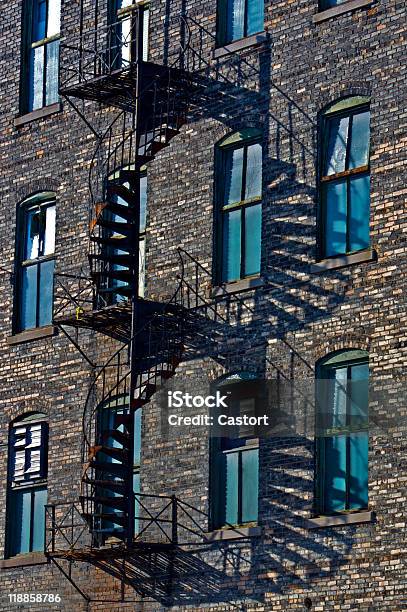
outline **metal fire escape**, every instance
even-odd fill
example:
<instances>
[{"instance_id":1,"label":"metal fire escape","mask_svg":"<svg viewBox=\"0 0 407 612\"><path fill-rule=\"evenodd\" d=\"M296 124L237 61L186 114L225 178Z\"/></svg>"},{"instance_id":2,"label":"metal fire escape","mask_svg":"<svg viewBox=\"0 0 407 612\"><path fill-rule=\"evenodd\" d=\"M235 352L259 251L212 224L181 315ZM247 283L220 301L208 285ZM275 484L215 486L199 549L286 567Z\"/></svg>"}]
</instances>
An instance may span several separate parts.
<instances>
[{"instance_id":1,"label":"metal fire escape","mask_svg":"<svg viewBox=\"0 0 407 612\"><path fill-rule=\"evenodd\" d=\"M80 496L77 502L50 504L46 508L45 552L81 594L85 595L71 577L71 562L81 560L90 562L124 582L130 565L134 576L134 563L145 565L152 554L166 554L180 544L181 530L186 536L185 546L194 541L205 542L205 531L200 525L208 519L202 512L173 496L151 495L134 492L133 481L135 414L149 401L160 386L173 375L182 357L190 313L207 321L218 316L215 306L203 299L200 284L210 282L210 273L179 248L181 274L172 295L162 303L142 298L140 294L139 228L140 224L140 178L142 170L176 136L187 119L192 85L191 70L199 57L189 46L187 17L179 16L180 40L178 52L165 65L148 61L143 43L144 13L142 5L135 5L120 22L97 24L89 30L82 8L79 37L62 42L60 56L60 93L78 113L97 138L89 173L90 204L89 209L89 276L56 274L55 292L61 299L54 313L54 321L82 353L78 338L79 330L91 330L119 342L119 347L96 372L83 410L83 467ZM101 115L109 118L109 124L100 132L94 127ZM167 565L170 575L174 557L167 555L161 565ZM189 282L184 277L185 266L191 267L194 280ZM75 294L65 285L72 280L79 282ZM144 575L139 592L145 597L147 580ZM60 564L62 559L69 561L69 571ZM164 580L162 587L164 595L169 591ZM67 334L70 327L76 330L74 336ZM142 557L134 562L136 551Z\"/></svg>"},{"instance_id":2,"label":"metal fire escape","mask_svg":"<svg viewBox=\"0 0 407 612\"><path fill-rule=\"evenodd\" d=\"M92 536L92 545L103 546L110 537L130 548L134 542L135 500L133 485L134 425L135 413L147 403L160 385L174 374L183 350L183 331L184 315L180 300L180 285L164 304L142 299L140 295L139 235L140 219L140 171L176 136L186 119L189 76L182 66L185 47L181 44L175 60L165 65L147 61L145 53L145 11L141 5L135 5L125 18L115 23L84 31L85 16L81 14L80 35L73 43L69 40L61 45L60 62L60 93L78 112L95 134L95 129L79 107L82 101L92 101L100 104L95 114L109 111L113 116L107 128L98 137L89 175L90 198L89 221L89 254L90 276L81 291L88 298L76 303L75 313L67 313L64 308L54 314L54 322L64 330L68 327L91 329L120 341L121 346L99 370L89 391L83 415L83 470L79 508Z\"/></svg>"}]
</instances>

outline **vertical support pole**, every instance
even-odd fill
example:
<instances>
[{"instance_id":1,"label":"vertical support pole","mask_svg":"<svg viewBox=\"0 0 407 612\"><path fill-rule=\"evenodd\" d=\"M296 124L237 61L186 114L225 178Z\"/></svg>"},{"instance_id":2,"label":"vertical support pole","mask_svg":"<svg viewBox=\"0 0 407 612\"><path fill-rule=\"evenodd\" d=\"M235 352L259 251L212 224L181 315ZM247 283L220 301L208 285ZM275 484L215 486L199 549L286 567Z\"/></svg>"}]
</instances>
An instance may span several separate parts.
<instances>
[{"instance_id":1,"label":"vertical support pole","mask_svg":"<svg viewBox=\"0 0 407 612\"><path fill-rule=\"evenodd\" d=\"M178 543L178 512L177 499L175 495L172 495L172 532L171 536L172 544L177 545Z\"/></svg>"},{"instance_id":2,"label":"vertical support pole","mask_svg":"<svg viewBox=\"0 0 407 612\"><path fill-rule=\"evenodd\" d=\"M52 505L52 551L54 554L55 550L55 533L56 529L55 525L56 519L56 514L55 505Z\"/></svg>"},{"instance_id":3,"label":"vertical support pole","mask_svg":"<svg viewBox=\"0 0 407 612\"><path fill-rule=\"evenodd\" d=\"M137 23L135 28L136 36L135 46L136 52L135 62L136 66L135 76L136 80L135 89L136 106L135 111L135 136L133 145L136 149L134 157L136 162L135 164L133 189L134 195L134 200L131 204L134 210L134 218L129 222L134 225L132 234L134 242L134 247L130 269L131 275L131 329L130 352L130 377L129 400L129 413L131 417L131 422L129 427L130 439L128 454L128 474L126 480L127 515L126 528L126 543L128 547L132 546L134 534L135 512L135 500L133 488L133 465L134 443L134 416L135 410L134 406L135 392L138 386L139 376L137 369L137 343L136 334L139 327L138 312L139 284L139 238L140 216L140 169L137 158L140 136L140 118L141 114L140 103L140 92L142 88L142 57L143 41L142 37L143 29L142 10L139 5L136 14Z\"/></svg>"}]
</instances>

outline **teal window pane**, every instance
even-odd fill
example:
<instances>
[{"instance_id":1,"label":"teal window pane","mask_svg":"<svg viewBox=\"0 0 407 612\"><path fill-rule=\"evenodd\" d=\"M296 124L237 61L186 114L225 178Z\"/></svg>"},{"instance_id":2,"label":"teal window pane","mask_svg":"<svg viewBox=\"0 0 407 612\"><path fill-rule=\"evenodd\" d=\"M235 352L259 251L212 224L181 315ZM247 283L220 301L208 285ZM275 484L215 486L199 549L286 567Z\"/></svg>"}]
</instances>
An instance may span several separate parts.
<instances>
[{"instance_id":1,"label":"teal window pane","mask_svg":"<svg viewBox=\"0 0 407 612\"><path fill-rule=\"evenodd\" d=\"M325 495L324 512L335 512L345 509L346 505L346 476L347 454L346 450L347 442L347 436L338 436L326 437L324 442L325 448L324 466L325 472L324 487Z\"/></svg>"},{"instance_id":2,"label":"teal window pane","mask_svg":"<svg viewBox=\"0 0 407 612\"><path fill-rule=\"evenodd\" d=\"M38 269L37 264L22 268L21 304L20 319L20 327L22 330L36 327L36 317L37 295L37 273Z\"/></svg>"},{"instance_id":3,"label":"teal window pane","mask_svg":"<svg viewBox=\"0 0 407 612\"><path fill-rule=\"evenodd\" d=\"M30 552L30 534L31 512L31 491L14 491L10 493L7 527L8 545L8 556L13 556L22 553Z\"/></svg>"},{"instance_id":4,"label":"teal window pane","mask_svg":"<svg viewBox=\"0 0 407 612\"><path fill-rule=\"evenodd\" d=\"M264 0L248 0L247 9L248 14L247 17L247 35L249 36L258 32L262 31L264 28Z\"/></svg>"},{"instance_id":5,"label":"teal window pane","mask_svg":"<svg viewBox=\"0 0 407 612\"><path fill-rule=\"evenodd\" d=\"M345 171L346 156L347 142L348 137L349 117L342 117L340 118L333 118L328 121L328 131L327 146L325 160L325 164L324 175L330 175Z\"/></svg>"},{"instance_id":6,"label":"teal window pane","mask_svg":"<svg viewBox=\"0 0 407 612\"><path fill-rule=\"evenodd\" d=\"M238 498L239 476L239 452L232 452L227 454L226 455L226 510L225 515L226 523L233 524L238 524Z\"/></svg>"},{"instance_id":7,"label":"teal window pane","mask_svg":"<svg viewBox=\"0 0 407 612\"><path fill-rule=\"evenodd\" d=\"M134 414L134 450L133 461L134 465L140 465L141 457L141 424L142 410L138 409Z\"/></svg>"},{"instance_id":8,"label":"teal window pane","mask_svg":"<svg viewBox=\"0 0 407 612\"><path fill-rule=\"evenodd\" d=\"M349 451L350 455L349 460L349 509L366 508L368 503L368 436L367 432L358 432L349 436Z\"/></svg>"},{"instance_id":9,"label":"teal window pane","mask_svg":"<svg viewBox=\"0 0 407 612\"><path fill-rule=\"evenodd\" d=\"M43 39L46 37L46 30L47 8L46 0L33 0L33 10L32 33L32 43Z\"/></svg>"},{"instance_id":10,"label":"teal window pane","mask_svg":"<svg viewBox=\"0 0 407 612\"><path fill-rule=\"evenodd\" d=\"M242 523L257 521L258 515L258 490L259 468L259 462L258 449L248 450L241 453L242 459Z\"/></svg>"},{"instance_id":11,"label":"teal window pane","mask_svg":"<svg viewBox=\"0 0 407 612\"><path fill-rule=\"evenodd\" d=\"M146 227L146 223L147 201L147 176L142 176L140 179L140 232L144 232Z\"/></svg>"},{"instance_id":12,"label":"teal window pane","mask_svg":"<svg viewBox=\"0 0 407 612\"><path fill-rule=\"evenodd\" d=\"M61 1L62 0L48 0L48 13L47 32L47 36L50 37L59 34L60 30Z\"/></svg>"},{"instance_id":13,"label":"teal window pane","mask_svg":"<svg viewBox=\"0 0 407 612\"><path fill-rule=\"evenodd\" d=\"M50 324L52 321L53 295L53 284L54 264L54 260L47 261L40 264L40 284L39 307L39 320L38 322L39 326Z\"/></svg>"},{"instance_id":14,"label":"teal window pane","mask_svg":"<svg viewBox=\"0 0 407 612\"><path fill-rule=\"evenodd\" d=\"M350 369L351 373L351 379L348 384L349 388L349 425L352 430L359 431L362 429L366 429L368 425L368 418L369 378L369 367L367 363L363 364L355 365Z\"/></svg>"},{"instance_id":15,"label":"teal window pane","mask_svg":"<svg viewBox=\"0 0 407 612\"><path fill-rule=\"evenodd\" d=\"M45 104L48 105L52 104L58 101L58 69L59 47L59 40L56 40L46 45L46 75L45 98Z\"/></svg>"},{"instance_id":16,"label":"teal window pane","mask_svg":"<svg viewBox=\"0 0 407 612\"><path fill-rule=\"evenodd\" d=\"M245 260L244 265L245 271L245 275L250 275L260 273L261 249L261 223L262 209L260 204L256 205L245 208Z\"/></svg>"},{"instance_id":17,"label":"teal window pane","mask_svg":"<svg viewBox=\"0 0 407 612\"><path fill-rule=\"evenodd\" d=\"M45 505L47 502L47 488L37 489L33 492L34 499L33 502L32 531L32 551L39 551L44 549L44 536L45 514Z\"/></svg>"},{"instance_id":18,"label":"teal window pane","mask_svg":"<svg viewBox=\"0 0 407 612\"><path fill-rule=\"evenodd\" d=\"M338 368L334 371L332 404L328 408L331 419L328 425L329 428L340 428L346 426L347 418L347 395L348 391L347 382L347 367L342 368Z\"/></svg>"},{"instance_id":19,"label":"teal window pane","mask_svg":"<svg viewBox=\"0 0 407 612\"><path fill-rule=\"evenodd\" d=\"M342 254L347 252L347 242L346 238L347 224L347 186L345 180L323 184L323 198L325 210L325 256L331 256L337 254Z\"/></svg>"},{"instance_id":20,"label":"teal window pane","mask_svg":"<svg viewBox=\"0 0 407 612\"><path fill-rule=\"evenodd\" d=\"M261 198L262 192L262 147L260 143L256 143L247 147L247 160L246 181L245 194L244 199L249 199L257 197Z\"/></svg>"},{"instance_id":21,"label":"teal window pane","mask_svg":"<svg viewBox=\"0 0 407 612\"><path fill-rule=\"evenodd\" d=\"M362 175L364 176L355 177L350 180L350 208L349 231L349 246L351 251L357 251L369 247L370 243L370 175Z\"/></svg>"},{"instance_id":22,"label":"teal window pane","mask_svg":"<svg viewBox=\"0 0 407 612\"><path fill-rule=\"evenodd\" d=\"M369 160L370 127L370 114L369 110L364 112L353 115L351 138L351 142L348 167L351 169L367 165Z\"/></svg>"},{"instance_id":23,"label":"teal window pane","mask_svg":"<svg viewBox=\"0 0 407 612\"><path fill-rule=\"evenodd\" d=\"M241 210L234 210L223 215L223 260L222 281L232 281L240 278L241 250Z\"/></svg>"},{"instance_id":24,"label":"teal window pane","mask_svg":"<svg viewBox=\"0 0 407 612\"><path fill-rule=\"evenodd\" d=\"M244 148L242 147L231 150L225 152L225 175L224 179L225 183L225 191L224 204L230 204L242 201L242 178L243 166Z\"/></svg>"},{"instance_id":25,"label":"teal window pane","mask_svg":"<svg viewBox=\"0 0 407 612\"><path fill-rule=\"evenodd\" d=\"M44 46L39 46L39 47L32 49L30 53L30 59L28 79L28 110L31 111L43 107L44 68Z\"/></svg>"},{"instance_id":26,"label":"teal window pane","mask_svg":"<svg viewBox=\"0 0 407 612\"><path fill-rule=\"evenodd\" d=\"M340 5L349 0L323 0L323 1L321 4L321 9L326 9Z\"/></svg>"},{"instance_id":27,"label":"teal window pane","mask_svg":"<svg viewBox=\"0 0 407 612\"><path fill-rule=\"evenodd\" d=\"M227 15L226 42L230 42L244 37L245 6L245 0L227 0Z\"/></svg>"}]
</instances>

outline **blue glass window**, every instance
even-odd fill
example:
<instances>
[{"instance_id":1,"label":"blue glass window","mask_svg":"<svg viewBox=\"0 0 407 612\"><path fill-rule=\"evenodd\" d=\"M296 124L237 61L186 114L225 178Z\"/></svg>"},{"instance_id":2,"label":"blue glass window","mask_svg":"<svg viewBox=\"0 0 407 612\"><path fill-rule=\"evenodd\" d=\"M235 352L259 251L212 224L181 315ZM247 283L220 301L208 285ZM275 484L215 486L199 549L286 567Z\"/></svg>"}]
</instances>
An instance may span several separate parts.
<instances>
[{"instance_id":1,"label":"blue glass window","mask_svg":"<svg viewBox=\"0 0 407 612\"><path fill-rule=\"evenodd\" d=\"M48 325L52 322L55 231L55 201L52 194L40 194L27 200L21 205L18 232L20 259L19 282L17 300L18 304L17 331Z\"/></svg>"},{"instance_id":2,"label":"blue glass window","mask_svg":"<svg viewBox=\"0 0 407 612\"><path fill-rule=\"evenodd\" d=\"M44 540L45 506L47 502L47 489L46 485L47 469L48 431L47 423L41 420L45 416L37 413L19 421L11 428L9 436L8 491L7 504L6 555L10 557L23 553L43 550Z\"/></svg>"},{"instance_id":3,"label":"blue glass window","mask_svg":"<svg viewBox=\"0 0 407 612\"><path fill-rule=\"evenodd\" d=\"M231 437L217 438L212 438L211 455L211 508L213 528L227 527L256 522L258 517L259 448L254 427L242 426L232 433ZM247 381L231 379L226 381L226 386L222 386L222 392L228 391L228 407L231 414L241 414L254 415L256 407L256 393L259 387L252 378Z\"/></svg>"},{"instance_id":4,"label":"blue glass window","mask_svg":"<svg viewBox=\"0 0 407 612\"><path fill-rule=\"evenodd\" d=\"M220 203L220 220L221 230L219 252L221 260L219 277L221 282L228 282L259 274L260 270L261 250L261 236L262 208L261 204L262 190L262 145L258 142L250 142L246 144L240 143L236 146L226 147L220 150L220 170L217 178Z\"/></svg>"},{"instance_id":5,"label":"blue glass window","mask_svg":"<svg viewBox=\"0 0 407 612\"><path fill-rule=\"evenodd\" d=\"M22 112L29 112L54 103L58 101L58 67L61 5L59 0L26 0L25 9L25 22L27 26L24 32L26 61L25 65L23 91Z\"/></svg>"},{"instance_id":6,"label":"blue glass window","mask_svg":"<svg viewBox=\"0 0 407 612\"><path fill-rule=\"evenodd\" d=\"M218 6L218 40L219 44L226 44L257 33L263 31L264 27L264 0L220 0Z\"/></svg>"},{"instance_id":7,"label":"blue glass window","mask_svg":"<svg viewBox=\"0 0 407 612\"><path fill-rule=\"evenodd\" d=\"M368 503L368 388L369 368L366 354L361 356L362 351L349 351L338 355L322 364L318 367L317 396L317 493L317 510L321 513L325 514L366 508Z\"/></svg>"},{"instance_id":8,"label":"blue glass window","mask_svg":"<svg viewBox=\"0 0 407 612\"><path fill-rule=\"evenodd\" d=\"M324 258L363 250L370 246L369 224L370 220L370 188L369 155L370 130L369 123L369 109L359 106L332 113L327 113L324 118L323 134L321 139L322 145L321 164L322 168L321 183L322 217L322 230L321 253Z\"/></svg>"}]
</instances>

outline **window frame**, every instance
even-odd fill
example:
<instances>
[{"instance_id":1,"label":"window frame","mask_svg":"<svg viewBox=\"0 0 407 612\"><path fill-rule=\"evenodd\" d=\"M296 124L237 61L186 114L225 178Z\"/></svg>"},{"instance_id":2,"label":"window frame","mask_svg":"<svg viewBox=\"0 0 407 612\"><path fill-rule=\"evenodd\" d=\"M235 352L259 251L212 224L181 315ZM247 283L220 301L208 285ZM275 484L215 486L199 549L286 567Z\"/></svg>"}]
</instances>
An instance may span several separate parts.
<instances>
[{"instance_id":1,"label":"window frame","mask_svg":"<svg viewBox=\"0 0 407 612\"><path fill-rule=\"evenodd\" d=\"M209 526L210 530L227 529L232 529L238 526L252 526L258 524L259 508L259 496L257 500L257 520L242 522L243 500L242 456L244 452L258 450L258 480L257 487L259 487L260 463L259 459L260 447L260 439L253 428L253 434L243 435L237 438L211 437L209 445ZM220 525L220 505L225 499L222 492L222 488L226 474L220 471L219 461L227 455L234 453L238 455L238 475L237 488L238 498L237 502L238 522L234 524L225 523ZM212 387L217 390L226 388L229 392L235 386L246 382L255 383L260 380L259 376L244 372L234 374L230 374L217 381ZM255 402L259 398L255 396Z\"/></svg>"},{"instance_id":2,"label":"window frame","mask_svg":"<svg viewBox=\"0 0 407 612\"><path fill-rule=\"evenodd\" d=\"M35 523L35 493L42 491L48 492L48 466L49 444L49 425L47 415L38 412L29 414L20 418L15 419L9 426L8 439L7 480L6 505L5 542L5 558L13 558L18 555L23 554L30 554L39 550L33 548L33 542ZM42 434L40 451L44 469L40 476L36 479L13 482L11 476L14 465L12 461L14 456L13 440L14 442L13 430L23 427L28 427L32 425L42 425ZM11 514L13 507L13 500L18 494L27 491L30 495L30 521L29 550L25 553L18 552L13 554L10 549L13 541L10 526L13 523Z\"/></svg>"},{"instance_id":3,"label":"window frame","mask_svg":"<svg viewBox=\"0 0 407 612\"><path fill-rule=\"evenodd\" d=\"M228 0L217 0L216 36L216 46L217 48L229 45L260 33L264 32L264 23L265 19L264 8L263 9L263 27L258 31L248 35L248 7L250 0L244 0L244 17L243 36L227 41L228 25Z\"/></svg>"},{"instance_id":4,"label":"window frame","mask_svg":"<svg viewBox=\"0 0 407 612\"><path fill-rule=\"evenodd\" d=\"M370 119L370 98L363 96L361 102L359 96L349 96L338 101L323 111L319 120L318 130L319 134L318 143L318 199L319 203L317 221L318 225L317 238L318 236L317 255L318 261L351 255L363 251L371 246L370 231L369 232L369 246L356 250L350 250L349 246L350 230L349 215L351 202L350 193L351 177L371 176L370 153L370 146L371 140L369 131L368 156L368 164L355 168L349 169L330 175L324 175L324 167L326 163L326 157L329 134L328 126L330 121L335 118L349 117L348 134L351 134L354 115L368 111ZM326 255L326 246L325 241L326 237L327 221L326 203L324 199L324 186L341 180L346 180L346 193L347 197L346 206L347 219L346 224L346 252ZM345 168L348 164L352 138L348 137L346 149ZM345 104L344 108L331 111L331 108L341 104ZM356 103L351 104L354 98Z\"/></svg>"},{"instance_id":5,"label":"window frame","mask_svg":"<svg viewBox=\"0 0 407 612\"><path fill-rule=\"evenodd\" d=\"M352 431L349 425L349 408L352 401L348 393L348 385L351 380L349 373L354 365L369 365L369 355L367 351L361 351L357 349L345 349L330 354L318 361L316 368L316 405L317 409L315 415L316 433L314 443L315 460L314 465L314 514L318 516L333 516L346 514L350 512L359 512L367 509L368 505L355 509L350 507L350 443ZM321 397L317 387L321 379L328 380L328 376L324 375L333 370L347 367L346 424L343 428L323 428L325 436L320 434L318 422L320 415L318 409ZM325 443L326 438L346 436L345 508L335 511L326 509L326 488L325 484L326 476L326 447ZM369 441L369 427L367 421L366 428L358 432L365 432ZM362 356L357 353L364 353ZM351 354L347 358L346 354Z\"/></svg>"},{"instance_id":6,"label":"window frame","mask_svg":"<svg viewBox=\"0 0 407 612\"><path fill-rule=\"evenodd\" d=\"M55 250L56 234L56 196L54 192L39 192L26 198L17 207L16 238L15 276L16 280L14 294L13 333L19 333L48 326L52 323L52 319L47 323L39 325L40 313L40 291L41 267L45 263L56 260ZM42 255L34 259L25 259L24 255L27 233L27 225L28 212L37 207L41 210L53 207L55 207L54 248L53 253ZM22 327L22 303L23 272L26 268L37 266L36 299L36 323L35 327ZM52 289L51 303L53 304L54 296L54 285ZM55 268L54 266L53 278L55 274Z\"/></svg>"},{"instance_id":7,"label":"window frame","mask_svg":"<svg viewBox=\"0 0 407 612\"><path fill-rule=\"evenodd\" d=\"M47 57L47 46L61 39L61 23L58 33L44 38L37 41L33 41L33 35L34 15L35 9L34 4L35 0L24 0L23 5L22 32L21 42L20 81L20 115L34 112L52 105L58 103L60 99L59 93L53 101L47 103L46 98L46 91L47 69L48 64ZM42 75L43 79L42 106L35 108L30 108L29 99L29 79L31 70L30 63L30 55L32 50L39 47L44 47L44 58ZM45 31L47 30L48 24L48 5L50 0L46 0L46 20ZM59 52L58 50L57 71L57 88L59 84ZM59 18L63 16L60 8Z\"/></svg>"},{"instance_id":8,"label":"window frame","mask_svg":"<svg viewBox=\"0 0 407 612\"><path fill-rule=\"evenodd\" d=\"M260 237L260 254L259 271L253 274L244 274L246 245L245 244L245 224L246 210L251 207L259 205L261 218L260 232L262 232L263 200L263 156L264 150L262 136L259 130L250 129L246 131L253 134L234 139L236 133L228 136L224 144L224 139L216 145L215 164L215 192L216 196L215 213L215 223L214 242L215 264L213 268L213 275L217 285L227 284L247 279L259 278L261 271L262 241ZM248 147L254 144L260 144L262 150L261 187L261 195L228 204L224 204L225 192L225 182L227 162L227 152L244 148L243 158L241 195L244 195L247 181L247 155ZM240 240L240 273L238 278L231 280L223 280L224 246L223 232L225 215L236 210L243 211L241 217Z\"/></svg>"}]
</instances>

